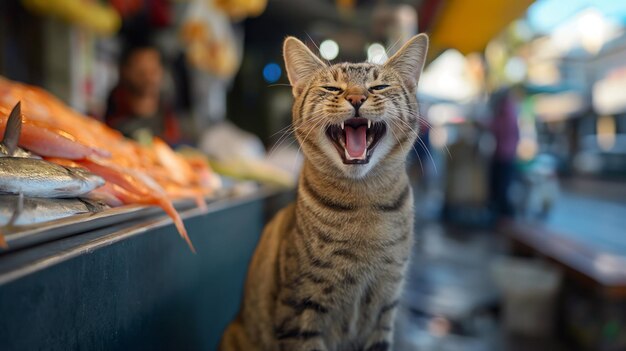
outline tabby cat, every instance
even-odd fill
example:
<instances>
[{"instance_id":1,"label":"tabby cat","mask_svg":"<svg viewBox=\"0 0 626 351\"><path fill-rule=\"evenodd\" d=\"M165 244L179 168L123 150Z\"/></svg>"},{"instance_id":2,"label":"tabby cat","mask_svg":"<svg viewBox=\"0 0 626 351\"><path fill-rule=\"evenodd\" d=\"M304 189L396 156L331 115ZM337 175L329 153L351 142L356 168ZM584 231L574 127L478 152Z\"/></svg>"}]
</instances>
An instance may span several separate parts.
<instances>
[{"instance_id":1,"label":"tabby cat","mask_svg":"<svg viewBox=\"0 0 626 351\"><path fill-rule=\"evenodd\" d=\"M250 264L241 312L225 331L220 346L221 351L344 351L355 350L378 351L391 349L394 317L412 244L413 224L413 198L405 166L406 157L417 136L418 122L416 88L424 63L428 45L428 37L421 33L410 40L383 65L367 63L345 63L326 65L299 40L289 36L284 43L285 65L295 99L293 107L293 128L305 156L295 203L280 211L266 227Z\"/></svg>"}]
</instances>

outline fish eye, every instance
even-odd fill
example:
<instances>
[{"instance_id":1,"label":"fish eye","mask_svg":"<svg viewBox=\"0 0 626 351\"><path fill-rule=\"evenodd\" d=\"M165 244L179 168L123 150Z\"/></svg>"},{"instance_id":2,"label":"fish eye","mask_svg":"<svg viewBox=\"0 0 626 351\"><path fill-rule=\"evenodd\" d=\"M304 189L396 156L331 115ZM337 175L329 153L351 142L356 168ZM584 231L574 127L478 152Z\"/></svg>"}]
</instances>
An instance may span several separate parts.
<instances>
[{"instance_id":1,"label":"fish eye","mask_svg":"<svg viewBox=\"0 0 626 351\"><path fill-rule=\"evenodd\" d=\"M377 86L370 87L370 91L379 91L385 89L389 87L389 85L375 85Z\"/></svg>"},{"instance_id":2,"label":"fish eye","mask_svg":"<svg viewBox=\"0 0 626 351\"><path fill-rule=\"evenodd\" d=\"M323 89L331 92L341 92L342 90L341 88L330 86L322 86Z\"/></svg>"}]
</instances>

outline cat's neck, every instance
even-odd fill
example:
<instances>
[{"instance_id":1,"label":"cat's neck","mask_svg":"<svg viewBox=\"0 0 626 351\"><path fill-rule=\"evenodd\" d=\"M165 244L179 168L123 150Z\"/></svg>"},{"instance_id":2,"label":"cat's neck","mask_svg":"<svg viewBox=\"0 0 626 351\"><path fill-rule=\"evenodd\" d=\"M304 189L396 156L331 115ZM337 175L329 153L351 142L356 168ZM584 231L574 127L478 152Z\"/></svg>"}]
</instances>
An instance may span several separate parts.
<instances>
[{"instance_id":1,"label":"cat's neck","mask_svg":"<svg viewBox=\"0 0 626 351\"><path fill-rule=\"evenodd\" d=\"M380 200L396 193L398 188L404 188L409 185L408 175L403 164L389 170L373 172L361 179L350 178L343 176L338 172L334 173L326 173L320 170L311 163L311 161L305 159L299 182L298 192L306 191L304 187L309 186L313 186L316 190L321 191L325 189L334 189L334 191L323 192L325 196L334 197L338 200L341 201L348 197L359 202L359 204L363 205L380 202Z\"/></svg>"}]
</instances>

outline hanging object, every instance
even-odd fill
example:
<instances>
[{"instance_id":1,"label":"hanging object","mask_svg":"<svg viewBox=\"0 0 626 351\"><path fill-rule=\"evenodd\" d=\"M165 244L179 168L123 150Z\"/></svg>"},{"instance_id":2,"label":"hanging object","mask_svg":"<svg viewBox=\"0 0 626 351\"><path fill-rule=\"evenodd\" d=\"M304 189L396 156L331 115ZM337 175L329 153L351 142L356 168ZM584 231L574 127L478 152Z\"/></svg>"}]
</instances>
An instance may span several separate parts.
<instances>
[{"instance_id":1,"label":"hanging object","mask_svg":"<svg viewBox=\"0 0 626 351\"><path fill-rule=\"evenodd\" d=\"M212 3L205 0L193 0L188 6L186 15L182 23L180 35L186 47L187 60L193 67L210 73L221 78L230 79L237 71L241 61L242 51L238 46L239 40L235 34L232 25L225 13L214 7Z\"/></svg>"},{"instance_id":2,"label":"hanging object","mask_svg":"<svg viewBox=\"0 0 626 351\"><path fill-rule=\"evenodd\" d=\"M356 0L336 0L337 7L341 10L348 12L350 12L354 10L356 4Z\"/></svg>"},{"instance_id":3,"label":"hanging object","mask_svg":"<svg viewBox=\"0 0 626 351\"><path fill-rule=\"evenodd\" d=\"M214 0L215 7L223 11L232 19L237 21L245 19L247 17L256 17L263 13L267 5L267 0Z\"/></svg>"},{"instance_id":4,"label":"hanging object","mask_svg":"<svg viewBox=\"0 0 626 351\"><path fill-rule=\"evenodd\" d=\"M120 27L122 22L119 15L111 6L101 4L97 2L81 0L22 0L22 4L29 10L40 15L56 17L68 22L85 28L101 34L113 34L117 32Z\"/></svg>"},{"instance_id":5,"label":"hanging object","mask_svg":"<svg viewBox=\"0 0 626 351\"><path fill-rule=\"evenodd\" d=\"M144 0L109 0L110 4L116 9L121 16L125 18L130 17L139 13L143 8L144 4Z\"/></svg>"},{"instance_id":6,"label":"hanging object","mask_svg":"<svg viewBox=\"0 0 626 351\"><path fill-rule=\"evenodd\" d=\"M153 27L164 28L172 25L173 21L173 12L171 4L169 0L149 0L148 2L150 21Z\"/></svg>"},{"instance_id":7,"label":"hanging object","mask_svg":"<svg viewBox=\"0 0 626 351\"><path fill-rule=\"evenodd\" d=\"M175 16L174 9L174 5L171 0L108 0L111 6L117 11L124 21L124 31L128 27L132 27L136 30L142 31L147 29L162 28L167 28L173 25Z\"/></svg>"},{"instance_id":8,"label":"hanging object","mask_svg":"<svg viewBox=\"0 0 626 351\"><path fill-rule=\"evenodd\" d=\"M121 18L114 8L108 5L102 4L96 1L82 0L22 0L24 7L31 11L41 15L56 17L70 23L75 24L103 35L110 35L116 33L119 29L121 25Z\"/></svg>"}]
</instances>

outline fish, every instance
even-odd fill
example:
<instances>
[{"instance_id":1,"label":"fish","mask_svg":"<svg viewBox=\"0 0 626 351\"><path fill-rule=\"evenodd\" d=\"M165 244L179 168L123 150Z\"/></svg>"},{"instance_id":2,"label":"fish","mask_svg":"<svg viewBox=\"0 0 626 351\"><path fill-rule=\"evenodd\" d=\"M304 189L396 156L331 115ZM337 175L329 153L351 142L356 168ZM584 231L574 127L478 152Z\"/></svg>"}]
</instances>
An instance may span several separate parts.
<instances>
[{"instance_id":1,"label":"fish","mask_svg":"<svg viewBox=\"0 0 626 351\"><path fill-rule=\"evenodd\" d=\"M74 136L50 125L45 122L32 120L26 120L22 119L19 125L21 130L18 145L40 156L65 158L68 159L82 159L94 155L105 157L110 157L110 153L106 150L99 148L85 145L76 140ZM14 124L10 123L11 117L6 118L6 109L0 106L0 133L4 132L5 136L9 133L17 134ZM3 151L2 145L0 145L0 156L27 157L37 157L23 149L17 148L18 154L9 155L7 151Z\"/></svg>"},{"instance_id":2,"label":"fish","mask_svg":"<svg viewBox=\"0 0 626 351\"><path fill-rule=\"evenodd\" d=\"M22 125L21 102L18 102L14 107L8 117L4 131L2 141L0 141L0 157L10 157L31 158L36 157L27 151L17 146L20 138Z\"/></svg>"},{"instance_id":3,"label":"fish","mask_svg":"<svg viewBox=\"0 0 626 351\"><path fill-rule=\"evenodd\" d=\"M101 177L81 168L64 167L60 165L43 160L35 159L11 157L0 157L0 193L17 195L21 193L28 197L64 198L77 197L84 195L105 184L105 180Z\"/></svg>"},{"instance_id":4,"label":"fish","mask_svg":"<svg viewBox=\"0 0 626 351\"><path fill-rule=\"evenodd\" d=\"M16 195L0 195L0 226L7 226L5 225L18 226L31 225L45 222L80 214L93 213L97 213L109 208L106 204L92 200L79 198L67 199L59 199L24 197L20 200L20 196ZM12 220L16 212L15 218Z\"/></svg>"}]
</instances>

